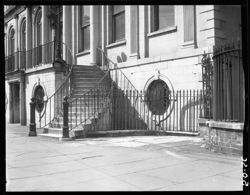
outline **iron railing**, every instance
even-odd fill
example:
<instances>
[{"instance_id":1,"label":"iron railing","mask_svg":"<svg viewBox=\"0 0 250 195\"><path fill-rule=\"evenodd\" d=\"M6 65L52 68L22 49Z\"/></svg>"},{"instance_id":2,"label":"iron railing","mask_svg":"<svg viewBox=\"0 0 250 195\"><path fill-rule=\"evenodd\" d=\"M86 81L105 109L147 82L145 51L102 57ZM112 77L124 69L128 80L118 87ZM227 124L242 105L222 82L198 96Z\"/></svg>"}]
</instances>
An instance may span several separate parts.
<instances>
[{"instance_id":1,"label":"iron railing","mask_svg":"<svg viewBox=\"0 0 250 195\"><path fill-rule=\"evenodd\" d=\"M213 88L213 66L212 61L209 54L208 54L204 52L201 62L202 70L202 83L203 95L203 99L204 113L203 117L208 119L212 119L212 106L213 100L212 102Z\"/></svg>"},{"instance_id":2,"label":"iron railing","mask_svg":"<svg viewBox=\"0 0 250 195\"><path fill-rule=\"evenodd\" d=\"M109 114L111 111L111 92L112 92L111 88L112 82L110 82L110 77L109 72L106 72L102 78L100 79L96 85L78 97L76 98L70 98L68 102L69 102L69 129L72 130L78 127L79 125L83 125L85 129L89 127L86 126L90 125L88 126L95 129L98 127L92 125L95 124L95 120L97 120L101 118L104 119L103 116L106 115L106 124L104 125L108 125L108 124L111 119ZM102 126L103 129L106 126Z\"/></svg>"},{"instance_id":3,"label":"iron railing","mask_svg":"<svg viewBox=\"0 0 250 195\"><path fill-rule=\"evenodd\" d=\"M18 64L20 53L19 51L16 52L6 57L5 58L5 73L12 72L19 69L19 64Z\"/></svg>"},{"instance_id":4,"label":"iron railing","mask_svg":"<svg viewBox=\"0 0 250 195\"><path fill-rule=\"evenodd\" d=\"M112 129L117 129L121 130L126 129L134 129L160 131L183 132L194 133L198 133L198 118L204 114L203 99L203 90L177 90L176 92L172 91L169 92L168 97L162 97L163 99L168 98L170 101L170 103L163 114L154 114L149 108L149 104L157 101L159 104L162 103L159 99L160 94L155 96L155 99L148 100L146 91L130 90L120 91L114 94L115 98L113 105L113 111L114 109L113 118L113 124ZM134 105L133 103L133 99L138 99Z\"/></svg>"},{"instance_id":5,"label":"iron railing","mask_svg":"<svg viewBox=\"0 0 250 195\"><path fill-rule=\"evenodd\" d=\"M10 55L5 58L5 73L12 72L16 70L22 69L23 70L36 67L37 66L43 64L53 63L53 62L55 58L55 40L51 42L47 43L31 49L32 50L24 51L18 51ZM66 48L66 54L68 50ZM67 61L68 59L70 57L67 57ZM65 55L68 56L69 54Z\"/></svg>"},{"instance_id":6,"label":"iron railing","mask_svg":"<svg viewBox=\"0 0 250 195\"><path fill-rule=\"evenodd\" d=\"M19 57L20 61L20 65L19 63L20 66L20 69L25 70L26 68L26 51L21 51L20 54L20 59Z\"/></svg>"},{"instance_id":7,"label":"iron railing","mask_svg":"<svg viewBox=\"0 0 250 195\"><path fill-rule=\"evenodd\" d=\"M214 48L214 54L213 58L214 64L215 84L214 95L214 103L213 114L215 120L230 121L235 121L244 122L245 104L244 96L245 98L244 85L244 74L242 60L242 54L241 45L240 41L234 41Z\"/></svg>"},{"instance_id":8,"label":"iron railing","mask_svg":"<svg viewBox=\"0 0 250 195\"><path fill-rule=\"evenodd\" d=\"M40 45L36 47L31 49L31 50L26 51L27 65L26 67L29 68L33 68L40 65L44 64L53 63L53 62L55 58L55 41L54 41L47 43L43 45Z\"/></svg>"},{"instance_id":9,"label":"iron railing","mask_svg":"<svg viewBox=\"0 0 250 195\"><path fill-rule=\"evenodd\" d=\"M97 48L97 55L100 59L102 68L104 71L109 71L110 73L110 77L113 81L116 86L121 90L137 90L135 87L124 73L118 68L117 63L116 63L109 59L105 53L101 48Z\"/></svg>"},{"instance_id":10,"label":"iron railing","mask_svg":"<svg viewBox=\"0 0 250 195\"><path fill-rule=\"evenodd\" d=\"M70 48L64 43L62 43L66 52L65 51L66 54L63 58L65 62L65 66L64 68L67 75L62 81L62 82L57 88L53 94L46 99L44 100L45 106L43 113L39 116L40 126L40 127L51 126L54 122L58 120L59 117L63 115L63 98L66 96L70 97L71 91L71 78L73 67L73 56Z\"/></svg>"}]
</instances>

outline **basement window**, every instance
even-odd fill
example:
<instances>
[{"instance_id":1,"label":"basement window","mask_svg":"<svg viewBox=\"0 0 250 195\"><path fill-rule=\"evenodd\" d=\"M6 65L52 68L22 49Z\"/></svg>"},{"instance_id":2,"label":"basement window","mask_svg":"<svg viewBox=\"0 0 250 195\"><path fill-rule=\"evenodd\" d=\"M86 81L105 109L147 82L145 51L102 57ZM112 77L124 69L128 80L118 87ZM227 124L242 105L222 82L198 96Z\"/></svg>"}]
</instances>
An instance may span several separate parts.
<instances>
[{"instance_id":1,"label":"basement window","mask_svg":"<svg viewBox=\"0 0 250 195\"><path fill-rule=\"evenodd\" d=\"M40 85L36 87L35 90L34 96L36 101L36 108L37 112L41 113L44 107L44 100L43 102L45 94L43 87Z\"/></svg>"},{"instance_id":2,"label":"basement window","mask_svg":"<svg viewBox=\"0 0 250 195\"><path fill-rule=\"evenodd\" d=\"M161 115L165 113L169 107L170 105L170 91L168 86L163 80L159 79L158 80L154 80L148 87L146 93L146 102L149 109L152 113L152 114Z\"/></svg>"}]
</instances>

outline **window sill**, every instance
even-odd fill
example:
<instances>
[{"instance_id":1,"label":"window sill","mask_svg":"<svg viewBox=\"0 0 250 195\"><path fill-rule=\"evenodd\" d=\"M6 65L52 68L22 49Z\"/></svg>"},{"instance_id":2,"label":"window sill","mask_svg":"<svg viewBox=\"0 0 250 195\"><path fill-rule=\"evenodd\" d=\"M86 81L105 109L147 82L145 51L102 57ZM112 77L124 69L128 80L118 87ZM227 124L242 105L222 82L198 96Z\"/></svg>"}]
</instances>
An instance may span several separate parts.
<instances>
[{"instance_id":1,"label":"window sill","mask_svg":"<svg viewBox=\"0 0 250 195\"><path fill-rule=\"evenodd\" d=\"M152 37L157 36L163 34L165 34L175 32L177 31L177 26L176 25L174 26L169 27L156 31L152 32L147 34L148 37Z\"/></svg>"},{"instance_id":2,"label":"window sill","mask_svg":"<svg viewBox=\"0 0 250 195\"><path fill-rule=\"evenodd\" d=\"M76 58L77 57L90 54L90 50L85 50L87 51L83 51L76 54Z\"/></svg>"},{"instance_id":3,"label":"window sill","mask_svg":"<svg viewBox=\"0 0 250 195\"><path fill-rule=\"evenodd\" d=\"M128 56L131 57L137 57L138 55L137 51L136 53L132 53Z\"/></svg>"},{"instance_id":4,"label":"window sill","mask_svg":"<svg viewBox=\"0 0 250 195\"><path fill-rule=\"evenodd\" d=\"M183 42L182 46L183 48L190 47L196 47L196 45L195 41L186 41L188 42Z\"/></svg>"},{"instance_id":5,"label":"window sill","mask_svg":"<svg viewBox=\"0 0 250 195\"><path fill-rule=\"evenodd\" d=\"M111 48L115 47L126 44L126 40L122 40L122 41L112 43L106 46L106 48Z\"/></svg>"}]
</instances>

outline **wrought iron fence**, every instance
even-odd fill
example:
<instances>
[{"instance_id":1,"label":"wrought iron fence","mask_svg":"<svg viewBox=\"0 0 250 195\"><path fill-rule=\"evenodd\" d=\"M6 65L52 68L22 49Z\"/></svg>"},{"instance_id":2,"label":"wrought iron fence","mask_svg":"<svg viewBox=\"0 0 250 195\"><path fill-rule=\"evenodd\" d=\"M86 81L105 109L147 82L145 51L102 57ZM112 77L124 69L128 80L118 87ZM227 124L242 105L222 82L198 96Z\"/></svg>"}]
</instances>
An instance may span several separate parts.
<instances>
[{"instance_id":1,"label":"wrought iron fence","mask_svg":"<svg viewBox=\"0 0 250 195\"><path fill-rule=\"evenodd\" d=\"M213 66L212 61L209 54L204 53L202 60L201 59L202 65L202 79L203 97L204 114L203 118L206 118L211 119L212 117L212 106L213 100L212 102L213 88Z\"/></svg>"},{"instance_id":2,"label":"wrought iron fence","mask_svg":"<svg viewBox=\"0 0 250 195\"><path fill-rule=\"evenodd\" d=\"M156 95L154 99L148 99L146 91L131 90L121 91L117 90L114 94L113 106L113 120L112 129L142 129L160 131L187 132L194 133L198 133L198 124L197 120L200 116L204 114L204 110L202 97L202 90L179 90L175 92L171 91L166 95L169 97L163 97L163 96L159 99L160 94ZM156 101L160 104L164 102L161 98L168 98L170 101L170 105L163 114L154 114L151 109L149 105Z\"/></svg>"},{"instance_id":3,"label":"wrought iron fence","mask_svg":"<svg viewBox=\"0 0 250 195\"><path fill-rule=\"evenodd\" d=\"M146 91L130 90L121 90L115 87L110 87L108 84L104 85L99 84L94 88L84 94L79 98L75 99L69 103L69 129L82 128L86 131L124 130L129 129L147 130L171 132L193 133L198 134L198 118L204 115L203 96L202 90L179 90L175 92L171 91L167 94L170 101L170 105L163 114L154 114L150 108L149 104L156 101L163 103L159 98L148 100Z\"/></svg>"},{"instance_id":4,"label":"wrought iron fence","mask_svg":"<svg viewBox=\"0 0 250 195\"><path fill-rule=\"evenodd\" d=\"M214 111L213 115L215 120L232 121L238 121L243 122L244 120L245 107L244 82L244 74L242 60L242 54L241 45L240 41L233 41L220 46L214 48L214 54L213 58L214 64L215 84L214 95Z\"/></svg>"}]
</instances>

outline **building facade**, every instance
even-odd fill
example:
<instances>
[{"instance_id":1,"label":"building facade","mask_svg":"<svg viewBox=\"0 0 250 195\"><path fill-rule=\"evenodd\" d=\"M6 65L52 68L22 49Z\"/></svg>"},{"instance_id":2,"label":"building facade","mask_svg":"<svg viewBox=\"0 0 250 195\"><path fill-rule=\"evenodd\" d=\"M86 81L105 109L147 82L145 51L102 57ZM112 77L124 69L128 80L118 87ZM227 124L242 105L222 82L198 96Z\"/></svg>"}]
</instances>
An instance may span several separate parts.
<instances>
[{"instance_id":1,"label":"building facade","mask_svg":"<svg viewBox=\"0 0 250 195\"><path fill-rule=\"evenodd\" d=\"M68 64L87 66L98 66L105 70L105 65L102 58L104 54L126 77L136 90L146 90L156 78L163 80L172 91L185 90L202 90L202 60L205 54L213 55L213 48L221 43L236 38L241 39L241 6L219 5L166 5L162 6L134 5L117 5L110 6L106 5L82 6L71 5L73 6L5 6L5 53L6 57L5 64L5 92L7 101L6 114L6 122L11 123L19 123L23 125L28 125L30 120L30 99L40 93L44 97L50 97L62 83L67 76L64 72L57 70L53 59L59 56ZM36 121L39 121L39 116L43 113L36 110ZM120 87L125 83L115 79L116 84ZM109 67L110 72L115 71ZM193 117L199 118L194 113Z\"/></svg>"}]
</instances>

